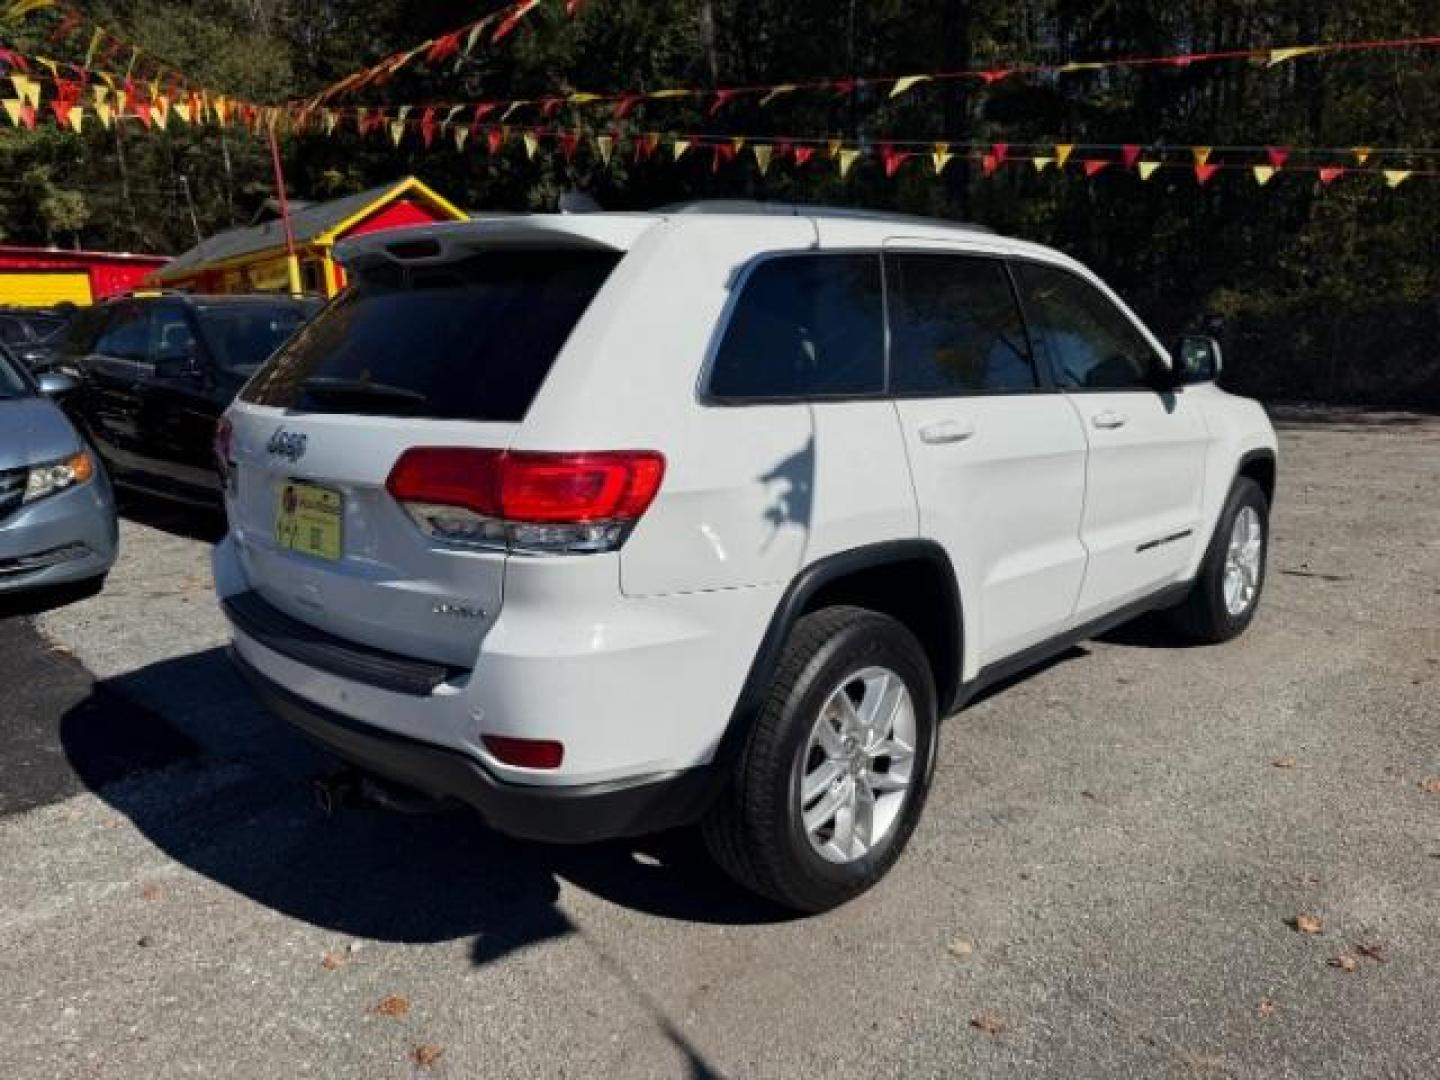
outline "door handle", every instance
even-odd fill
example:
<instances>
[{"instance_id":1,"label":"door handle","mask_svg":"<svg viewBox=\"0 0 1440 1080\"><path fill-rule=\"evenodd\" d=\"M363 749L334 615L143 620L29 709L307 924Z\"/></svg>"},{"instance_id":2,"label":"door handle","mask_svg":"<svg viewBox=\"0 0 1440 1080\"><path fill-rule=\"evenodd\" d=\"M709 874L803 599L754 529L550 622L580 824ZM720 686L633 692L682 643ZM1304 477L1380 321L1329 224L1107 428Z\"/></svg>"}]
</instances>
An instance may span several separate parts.
<instances>
[{"instance_id":1,"label":"door handle","mask_svg":"<svg viewBox=\"0 0 1440 1080\"><path fill-rule=\"evenodd\" d=\"M1111 411L1106 411L1093 415L1092 420L1093 426L1099 429L1111 430L1123 427L1128 421L1128 416Z\"/></svg>"},{"instance_id":2,"label":"door handle","mask_svg":"<svg viewBox=\"0 0 1440 1080\"><path fill-rule=\"evenodd\" d=\"M922 442L933 445L940 445L961 442L974 436L975 431L972 421L943 420L924 425L919 430L919 436Z\"/></svg>"}]
</instances>

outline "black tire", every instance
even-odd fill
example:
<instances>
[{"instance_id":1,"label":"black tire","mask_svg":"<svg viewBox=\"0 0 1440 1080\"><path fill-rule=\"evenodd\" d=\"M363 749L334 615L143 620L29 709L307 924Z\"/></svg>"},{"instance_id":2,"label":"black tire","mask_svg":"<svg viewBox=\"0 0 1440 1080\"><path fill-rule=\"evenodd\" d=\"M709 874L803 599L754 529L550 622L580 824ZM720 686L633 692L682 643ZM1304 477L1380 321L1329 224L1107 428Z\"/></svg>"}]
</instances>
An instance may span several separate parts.
<instances>
[{"instance_id":1,"label":"black tire","mask_svg":"<svg viewBox=\"0 0 1440 1080\"><path fill-rule=\"evenodd\" d=\"M1242 476L1237 480L1228 497L1190 593L1181 604L1166 613L1174 630L1187 640L1201 644L1219 644L1230 640L1243 633L1253 620L1263 593L1270 535L1268 502L1262 488L1253 480ZM1258 513L1261 530L1260 563L1254 595L1244 610L1234 615L1227 606L1224 591L1227 553L1236 518L1247 507Z\"/></svg>"},{"instance_id":2,"label":"black tire","mask_svg":"<svg viewBox=\"0 0 1440 1080\"><path fill-rule=\"evenodd\" d=\"M716 862L740 884L790 909L814 913L838 906L874 885L899 858L923 810L935 765L938 720L934 682L925 651L908 628L888 616L855 607L833 607L805 616L792 628L762 707L734 763L727 787L701 826L706 844ZM814 849L803 827L799 793L810 736L824 704L848 676L875 665L899 675L910 695L915 715L915 752L907 794L887 835L851 863L830 862Z\"/></svg>"}]
</instances>

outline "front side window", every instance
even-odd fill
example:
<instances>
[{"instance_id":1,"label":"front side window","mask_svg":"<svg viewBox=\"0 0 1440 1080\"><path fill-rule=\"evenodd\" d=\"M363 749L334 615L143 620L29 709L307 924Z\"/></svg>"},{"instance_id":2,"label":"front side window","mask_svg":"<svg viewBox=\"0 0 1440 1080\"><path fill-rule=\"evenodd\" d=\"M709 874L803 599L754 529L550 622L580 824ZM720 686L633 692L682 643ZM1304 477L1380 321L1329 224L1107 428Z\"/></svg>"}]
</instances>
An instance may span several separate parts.
<instances>
[{"instance_id":1,"label":"front side window","mask_svg":"<svg viewBox=\"0 0 1440 1080\"><path fill-rule=\"evenodd\" d=\"M886 265L891 331L891 389L897 394L933 395L1023 391L1036 389L1037 382L1029 345L1007 271L1000 261L989 258L926 253L887 255Z\"/></svg>"},{"instance_id":2,"label":"front side window","mask_svg":"<svg viewBox=\"0 0 1440 1080\"><path fill-rule=\"evenodd\" d=\"M94 351L98 354L109 358L133 361L147 361L149 353L149 322L145 308L137 304L128 304L116 309L108 325L96 343Z\"/></svg>"},{"instance_id":3,"label":"front side window","mask_svg":"<svg viewBox=\"0 0 1440 1080\"><path fill-rule=\"evenodd\" d=\"M198 315L204 336L215 360L222 368L241 375L251 375L310 318L319 305L306 303L216 305L199 309Z\"/></svg>"},{"instance_id":4,"label":"front side window","mask_svg":"<svg viewBox=\"0 0 1440 1080\"><path fill-rule=\"evenodd\" d=\"M785 255L760 262L745 280L714 359L709 386L710 395L723 399L799 399L852 396L882 392L885 380L885 353L880 259L877 255Z\"/></svg>"},{"instance_id":5,"label":"front side window","mask_svg":"<svg viewBox=\"0 0 1440 1080\"><path fill-rule=\"evenodd\" d=\"M1056 381L1064 389L1102 389L1117 390L1148 389L1155 352L1130 319L1093 285L1067 270L1023 261L1014 265L1030 331L1045 346Z\"/></svg>"},{"instance_id":6,"label":"front side window","mask_svg":"<svg viewBox=\"0 0 1440 1080\"><path fill-rule=\"evenodd\" d=\"M196 358L196 341L192 327L183 309L175 307L163 306L152 309L151 335L153 360L157 363L182 364Z\"/></svg>"}]
</instances>

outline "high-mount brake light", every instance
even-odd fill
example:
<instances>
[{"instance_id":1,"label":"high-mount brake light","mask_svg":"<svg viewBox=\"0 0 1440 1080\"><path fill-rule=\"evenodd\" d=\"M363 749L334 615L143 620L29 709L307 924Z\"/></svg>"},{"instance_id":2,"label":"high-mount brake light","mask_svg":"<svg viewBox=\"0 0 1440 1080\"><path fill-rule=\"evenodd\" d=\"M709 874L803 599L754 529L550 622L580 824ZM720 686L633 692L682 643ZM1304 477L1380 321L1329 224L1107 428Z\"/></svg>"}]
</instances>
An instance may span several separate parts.
<instances>
[{"instance_id":1,"label":"high-mount brake light","mask_svg":"<svg viewBox=\"0 0 1440 1080\"><path fill-rule=\"evenodd\" d=\"M404 451L387 478L386 488L427 536L450 543L527 553L566 554L603 552L617 550L656 496L664 474L664 457L654 451L611 451L564 453L518 452L482 449L421 447Z\"/></svg>"}]
</instances>

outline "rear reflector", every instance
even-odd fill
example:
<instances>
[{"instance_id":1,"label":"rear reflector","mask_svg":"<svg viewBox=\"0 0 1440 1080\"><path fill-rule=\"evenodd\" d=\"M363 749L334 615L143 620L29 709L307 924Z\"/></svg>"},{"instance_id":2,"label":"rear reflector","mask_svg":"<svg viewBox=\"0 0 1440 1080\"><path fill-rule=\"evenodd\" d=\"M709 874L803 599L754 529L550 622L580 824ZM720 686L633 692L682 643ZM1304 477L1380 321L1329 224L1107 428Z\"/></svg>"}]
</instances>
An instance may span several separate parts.
<instances>
[{"instance_id":1,"label":"rear reflector","mask_svg":"<svg viewBox=\"0 0 1440 1080\"><path fill-rule=\"evenodd\" d=\"M502 763L517 767L535 769L558 769L563 761L563 746L560 742L549 740L535 740L489 735L484 735L480 738L484 746Z\"/></svg>"},{"instance_id":2,"label":"rear reflector","mask_svg":"<svg viewBox=\"0 0 1440 1080\"><path fill-rule=\"evenodd\" d=\"M577 553L616 549L656 496L666 468L663 456L651 451L617 451L574 453L534 453L465 448L412 448L399 457L385 487L427 534L450 542L491 545L502 542L514 550Z\"/></svg>"}]
</instances>

